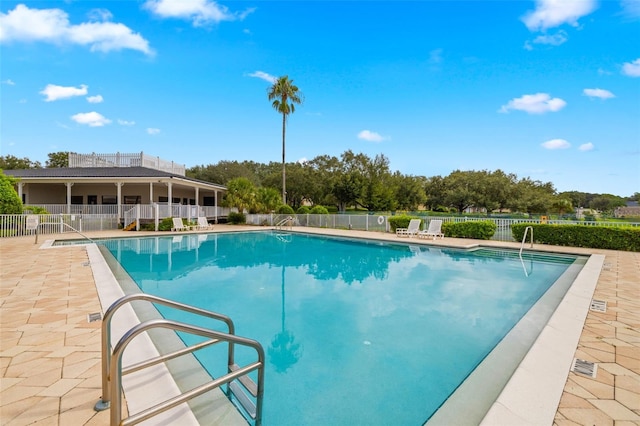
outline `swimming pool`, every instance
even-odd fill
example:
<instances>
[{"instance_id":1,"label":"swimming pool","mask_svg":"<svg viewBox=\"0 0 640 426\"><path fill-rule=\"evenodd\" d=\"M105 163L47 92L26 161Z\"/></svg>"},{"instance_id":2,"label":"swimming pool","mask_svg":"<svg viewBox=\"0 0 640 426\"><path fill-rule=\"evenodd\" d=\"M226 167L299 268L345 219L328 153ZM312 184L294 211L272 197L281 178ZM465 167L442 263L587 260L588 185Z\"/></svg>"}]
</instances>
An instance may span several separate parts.
<instances>
[{"instance_id":1,"label":"swimming pool","mask_svg":"<svg viewBox=\"0 0 640 426\"><path fill-rule=\"evenodd\" d=\"M238 333L262 342L268 354L264 424L420 424L427 420L499 341L576 259L572 256L525 255L525 263L512 251L480 250L470 251L266 232L235 234L191 235L118 240L103 242L143 291L231 315ZM201 354L202 363L208 367L207 358L216 356L212 351ZM211 374L220 375L213 366Z\"/></svg>"}]
</instances>

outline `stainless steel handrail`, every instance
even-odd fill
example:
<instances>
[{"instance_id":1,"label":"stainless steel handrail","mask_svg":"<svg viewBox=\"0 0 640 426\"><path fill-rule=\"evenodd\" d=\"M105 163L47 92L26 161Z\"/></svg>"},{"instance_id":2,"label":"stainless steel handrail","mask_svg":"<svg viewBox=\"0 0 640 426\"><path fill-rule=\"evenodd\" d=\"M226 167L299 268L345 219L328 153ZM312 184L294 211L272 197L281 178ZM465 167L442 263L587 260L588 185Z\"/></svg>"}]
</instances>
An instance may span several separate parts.
<instances>
[{"instance_id":1,"label":"stainless steel handrail","mask_svg":"<svg viewBox=\"0 0 640 426\"><path fill-rule=\"evenodd\" d=\"M38 230L40 225L62 225L66 226L86 239L92 242L92 244L96 242L89 237L85 235L70 225L62 221L57 223L55 222L46 222L38 223L38 225L36 228L36 233L35 242L37 245L38 239L38 234L39 234Z\"/></svg>"},{"instance_id":2,"label":"stainless steel handrail","mask_svg":"<svg viewBox=\"0 0 640 426\"><path fill-rule=\"evenodd\" d=\"M520 249L519 254L521 256L527 235L529 230L531 230L531 236L530 243L530 247L533 248L534 239L533 234L533 227L531 226L527 226L524 233Z\"/></svg>"},{"instance_id":3,"label":"stainless steel handrail","mask_svg":"<svg viewBox=\"0 0 640 426\"><path fill-rule=\"evenodd\" d=\"M136 424L177 406L189 400L237 379L255 370L258 370L255 421L256 426L261 426L264 389L264 377L265 355L261 344L254 340L165 319L157 319L144 322L135 326L124 335L115 346L113 352L114 362L111 363L109 376L114 380L110 390L110 398L112 402L110 414L110 425L131 425ZM122 394L121 390L122 370L122 355L128 344L138 335L153 328L164 328L193 334L211 338L214 342L223 341L229 342L230 346L236 344L253 348L256 352L258 360L253 363L235 370L210 382L162 402L122 420ZM191 351L196 350L198 345L194 345ZM153 364L149 362L147 366Z\"/></svg>"},{"instance_id":4,"label":"stainless steel handrail","mask_svg":"<svg viewBox=\"0 0 640 426\"><path fill-rule=\"evenodd\" d=\"M108 409L110 405L110 373L112 355L111 346L111 321L116 311L121 307L133 301L140 300L159 304L221 321L226 323L228 328L228 334L235 335L235 328L232 320L228 316L198 308L152 295L141 293L136 293L124 296L114 302L105 312L103 318L101 334L102 382L102 395L100 400L96 404L94 408L97 411L102 411ZM159 357L154 359L154 363L163 362L167 360L182 355L174 353ZM228 365L234 365L234 351L233 344L230 342L228 352ZM136 371L136 366L131 366L122 373L125 374Z\"/></svg>"},{"instance_id":5,"label":"stainless steel handrail","mask_svg":"<svg viewBox=\"0 0 640 426\"><path fill-rule=\"evenodd\" d=\"M274 225L276 229L281 229L284 225L285 223L290 222L289 227L290 228L292 227L293 217L291 216L287 216L289 217L284 218Z\"/></svg>"}]
</instances>

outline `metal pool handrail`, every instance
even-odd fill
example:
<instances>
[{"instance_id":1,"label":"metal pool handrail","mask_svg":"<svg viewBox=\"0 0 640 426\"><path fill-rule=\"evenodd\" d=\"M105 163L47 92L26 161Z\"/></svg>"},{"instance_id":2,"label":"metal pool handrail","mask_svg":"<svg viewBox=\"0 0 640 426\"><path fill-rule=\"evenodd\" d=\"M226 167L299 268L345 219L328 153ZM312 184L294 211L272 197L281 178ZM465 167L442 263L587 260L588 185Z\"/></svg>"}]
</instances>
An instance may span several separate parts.
<instances>
[{"instance_id":1,"label":"metal pool handrail","mask_svg":"<svg viewBox=\"0 0 640 426\"><path fill-rule=\"evenodd\" d=\"M524 233L520 249L519 254L521 256L527 235L529 230L531 230L530 247L533 248L534 239L533 234L533 227L531 226L527 226Z\"/></svg>"},{"instance_id":2,"label":"metal pool handrail","mask_svg":"<svg viewBox=\"0 0 640 426\"><path fill-rule=\"evenodd\" d=\"M225 315L209 311L195 307L148 294L138 293L124 296L114 302L106 311L103 318L101 334L102 382L102 395L101 400L97 402L94 408L97 411L102 411L110 407L111 383L111 378L110 374L112 353L111 348L111 321L115 313L121 307L133 301L141 300L159 304L221 321L227 325L229 335L235 335L235 327L231 318ZM217 342L205 342L198 345L155 358L146 362L131 366L122 371L122 374L127 374L133 372L150 365L150 363L156 364L182 355L212 344L217 343ZM228 366L232 366L235 364L234 357L234 346L232 341L229 341L228 358Z\"/></svg>"},{"instance_id":3,"label":"metal pool handrail","mask_svg":"<svg viewBox=\"0 0 640 426\"><path fill-rule=\"evenodd\" d=\"M129 425L136 424L177 406L189 400L237 379L241 379L254 370L258 370L255 412L249 414L255 421L256 426L261 426L264 389L264 374L265 358L264 351L260 343L254 340L165 319L157 319L144 322L135 326L124 335L116 345L113 352L114 360L111 364L109 375L113 381L110 391L110 398L113 402L110 413L110 425ZM193 334L211 338L211 342L216 343L222 341L228 342L230 347L234 344L237 344L253 348L257 354L257 361L243 367L230 368L229 373L177 396L173 397L122 420L122 400L121 381L123 372L121 363L123 353L128 344L138 335L153 328L164 328ZM153 359L136 368L138 369L155 364ZM197 344L188 348L190 352L199 348Z\"/></svg>"}]
</instances>

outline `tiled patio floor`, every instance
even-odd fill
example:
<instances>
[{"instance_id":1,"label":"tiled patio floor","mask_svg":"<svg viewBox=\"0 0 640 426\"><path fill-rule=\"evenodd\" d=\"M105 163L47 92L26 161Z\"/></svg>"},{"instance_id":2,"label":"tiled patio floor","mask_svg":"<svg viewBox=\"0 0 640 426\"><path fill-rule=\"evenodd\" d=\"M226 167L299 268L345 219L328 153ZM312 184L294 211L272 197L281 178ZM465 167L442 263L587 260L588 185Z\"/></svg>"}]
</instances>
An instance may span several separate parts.
<instances>
[{"instance_id":1,"label":"tiled patio floor","mask_svg":"<svg viewBox=\"0 0 640 426\"><path fill-rule=\"evenodd\" d=\"M109 412L96 413L92 408L100 396L100 322L88 323L87 314L101 311L92 272L85 249L77 246L41 250L32 237L0 239L0 366L2 373L0 381L0 424L5 425L104 425L109 423ZM601 253L607 257L593 298L608 301L607 313L589 312L575 357L599 363L596 379L570 372L555 418L555 425L640 425L640 253L591 250L574 250L583 253ZM449 245L468 245L470 240L455 240L447 238L444 242ZM90 237L123 236L122 232L93 233ZM371 237L373 233L342 231L354 235ZM240 228L218 225L216 231ZM378 234L382 239L395 238L389 234Z\"/></svg>"}]
</instances>

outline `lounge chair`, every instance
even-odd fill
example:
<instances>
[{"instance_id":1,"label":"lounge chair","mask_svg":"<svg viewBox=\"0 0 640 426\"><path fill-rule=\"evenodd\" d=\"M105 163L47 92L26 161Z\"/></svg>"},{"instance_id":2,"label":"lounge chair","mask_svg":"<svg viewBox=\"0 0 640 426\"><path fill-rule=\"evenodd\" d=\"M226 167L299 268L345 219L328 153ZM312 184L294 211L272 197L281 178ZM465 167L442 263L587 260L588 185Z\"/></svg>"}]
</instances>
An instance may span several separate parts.
<instances>
[{"instance_id":1,"label":"lounge chair","mask_svg":"<svg viewBox=\"0 0 640 426\"><path fill-rule=\"evenodd\" d=\"M435 240L438 237L444 238L444 235L441 230L442 220L438 220L434 219L429 222L428 230L419 231L417 235L419 239L420 238L427 238L431 237Z\"/></svg>"},{"instance_id":2,"label":"lounge chair","mask_svg":"<svg viewBox=\"0 0 640 426\"><path fill-rule=\"evenodd\" d=\"M197 224L194 229L201 230L206 230L213 229L214 225L208 223L208 221L206 217L198 217L197 220Z\"/></svg>"},{"instance_id":3,"label":"lounge chair","mask_svg":"<svg viewBox=\"0 0 640 426\"><path fill-rule=\"evenodd\" d=\"M410 237L417 234L419 232L420 222L421 224L421 219L411 219L409 224L407 228L397 228L396 231L396 235L400 237Z\"/></svg>"},{"instance_id":4,"label":"lounge chair","mask_svg":"<svg viewBox=\"0 0 640 426\"><path fill-rule=\"evenodd\" d=\"M192 229L192 227L184 224L182 220L182 218L172 218L173 223L173 227L170 231L187 231Z\"/></svg>"}]
</instances>

